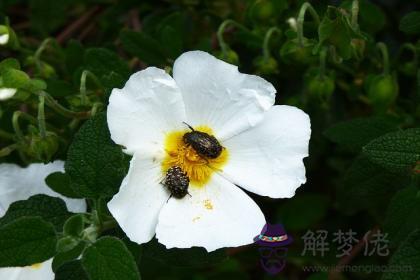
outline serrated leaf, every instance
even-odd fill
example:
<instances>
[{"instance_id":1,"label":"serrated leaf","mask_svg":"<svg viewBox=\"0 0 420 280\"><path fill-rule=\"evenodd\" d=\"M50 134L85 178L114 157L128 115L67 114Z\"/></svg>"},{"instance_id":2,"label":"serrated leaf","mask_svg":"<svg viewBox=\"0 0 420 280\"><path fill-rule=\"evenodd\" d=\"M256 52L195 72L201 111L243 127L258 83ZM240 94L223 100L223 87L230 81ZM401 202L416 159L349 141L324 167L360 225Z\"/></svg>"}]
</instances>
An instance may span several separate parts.
<instances>
[{"instance_id":1,"label":"serrated leaf","mask_svg":"<svg viewBox=\"0 0 420 280\"><path fill-rule=\"evenodd\" d=\"M125 30L121 32L120 37L122 45L125 50L132 55L137 56L141 60L149 64L156 65L161 65L165 64L166 60L162 49L158 41L157 41L146 33Z\"/></svg>"},{"instance_id":2,"label":"serrated leaf","mask_svg":"<svg viewBox=\"0 0 420 280\"><path fill-rule=\"evenodd\" d=\"M113 237L103 237L85 250L82 259L82 264L89 277L90 280L118 280L122 279L127 280L140 280L140 275L136 263L133 258L133 257L122 241Z\"/></svg>"},{"instance_id":3,"label":"serrated leaf","mask_svg":"<svg viewBox=\"0 0 420 280\"><path fill-rule=\"evenodd\" d=\"M125 173L124 164L124 157L120 147L112 142L106 120L106 115L102 112L86 122L76 134L72 143L68 151L68 156L65 165L66 173L71 177L71 188L79 195L89 198L109 197L115 194L118 190Z\"/></svg>"},{"instance_id":4,"label":"serrated leaf","mask_svg":"<svg viewBox=\"0 0 420 280\"><path fill-rule=\"evenodd\" d=\"M0 218L0 227L1 227L21 217L40 217L44 220L53 224L57 231L62 231L63 225L64 223L70 215L70 214L67 210L65 202L61 198L52 197L42 194L38 194L40 195L35 195L26 200L17 201L11 204L8 209L5 215Z\"/></svg>"},{"instance_id":5,"label":"serrated leaf","mask_svg":"<svg viewBox=\"0 0 420 280\"><path fill-rule=\"evenodd\" d=\"M45 180L46 184L54 191L67 197L72 198L81 198L83 197L79 195L74 192L70 185L70 177L69 175L62 172L54 172L47 176Z\"/></svg>"},{"instance_id":6,"label":"serrated leaf","mask_svg":"<svg viewBox=\"0 0 420 280\"><path fill-rule=\"evenodd\" d=\"M391 119L382 117L373 117L369 118L358 118L338 123L328 128L324 133L327 138L332 141L353 150L360 150L363 146L367 144L372 140L386 133L397 130L398 128L397 122Z\"/></svg>"},{"instance_id":7,"label":"serrated leaf","mask_svg":"<svg viewBox=\"0 0 420 280\"><path fill-rule=\"evenodd\" d=\"M80 260L76 260L69 262L65 263L56 270L55 275L55 280L89 280L89 279L86 273L83 268Z\"/></svg>"},{"instance_id":8,"label":"serrated leaf","mask_svg":"<svg viewBox=\"0 0 420 280\"><path fill-rule=\"evenodd\" d=\"M392 245L397 245L411 232L416 229L420 229L420 195L419 190L414 187L409 187L398 192L393 198L388 208L386 218L384 224L384 230L389 234L389 238Z\"/></svg>"},{"instance_id":9,"label":"serrated leaf","mask_svg":"<svg viewBox=\"0 0 420 280\"><path fill-rule=\"evenodd\" d=\"M395 253L393 255L388 263L388 267L396 269L390 269L386 271L383 275L382 280L420 280L420 269L419 265L420 261L420 230L416 230L409 235L402 243Z\"/></svg>"},{"instance_id":10,"label":"serrated leaf","mask_svg":"<svg viewBox=\"0 0 420 280\"><path fill-rule=\"evenodd\" d=\"M45 221L39 217L22 217L1 227L0 228L0 267L17 266L26 266L43 262L52 257L55 253L57 238L56 233L52 224Z\"/></svg>"},{"instance_id":11,"label":"serrated leaf","mask_svg":"<svg viewBox=\"0 0 420 280\"><path fill-rule=\"evenodd\" d=\"M194 267L205 266L213 264L217 264L226 259L226 254L224 249L220 249L213 252L209 253L203 248L196 247L187 249L177 249L179 248L166 249L165 246L160 243L158 243L156 239L154 239L143 246L144 248L142 257L149 258L156 260L171 266L187 267L189 266Z\"/></svg>"},{"instance_id":12,"label":"serrated leaf","mask_svg":"<svg viewBox=\"0 0 420 280\"><path fill-rule=\"evenodd\" d=\"M410 129L407 129L403 131L392 132L384 135L372 141L363 148L363 154L367 156L372 161L391 172L398 172L402 173L409 172L420 159L420 128L414 128Z\"/></svg>"},{"instance_id":13,"label":"serrated leaf","mask_svg":"<svg viewBox=\"0 0 420 280\"><path fill-rule=\"evenodd\" d=\"M418 11L412 11L404 16L401 20L399 25L399 29L403 32L409 34L416 34L420 33L420 12Z\"/></svg>"},{"instance_id":14,"label":"serrated leaf","mask_svg":"<svg viewBox=\"0 0 420 280\"><path fill-rule=\"evenodd\" d=\"M89 70L95 74L101 79L101 77L108 74L113 71L117 73L126 78L130 73L128 66L125 61L122 60L118 55L111 51L107 49L101 48L89 48L85 53L84 61L86 69Z\"/></svg>"}]
</instances>

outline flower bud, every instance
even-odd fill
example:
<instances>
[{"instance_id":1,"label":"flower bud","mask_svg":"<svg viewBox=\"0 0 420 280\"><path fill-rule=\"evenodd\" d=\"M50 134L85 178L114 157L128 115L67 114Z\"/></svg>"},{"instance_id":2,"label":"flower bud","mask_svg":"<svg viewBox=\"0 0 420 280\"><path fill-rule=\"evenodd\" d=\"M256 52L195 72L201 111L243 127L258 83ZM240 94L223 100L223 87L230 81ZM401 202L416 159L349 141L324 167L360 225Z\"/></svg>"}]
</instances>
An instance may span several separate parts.
<instances>
[{"instance_id":1,"label":"flower bud","mask_svg":"<svg viewBox=\"0 0 420 280\"><path fill-rule=\"evenodd\" d=\"M231 49L230 49L225 52L222 51L218 52L216 56L220 59L224 60L224 61L229 63L231 64L238 65L239 63L239 57L237 53Z\"/></svg>"},{"instance_id":2,"label":"flower bud","mask_svg":"<svg viewBox=\"0 0 420 280\"><path fill-rule=\"evenodd\" d=\"M58 140L59 142L58 136L54 133L48 131L45 138L35 134L31 138L28 150L28 154L32 157L38 160L42 161L46 163L50 161L53 156L54 156L58 149L59 145Z\"/></svg>"},{"instance_id":3,"label":"flower bud","mask_svg":"<svg viewBox=\"0 0 420 280\"><path fill-rule=\"evenodd\" d=\"M11 98L16 94L17 90L16 88L0 88L0 101L3 101Z\"/></svg>"},{"instance_id":4,"label":"flower bud","mask_svg":"<svg viewBox=\"0 0 420 280\"><path fill-rule=\"evenodd\" d=\"M328 102L331 96L335 89L335 84L333 79L327 75L317 75L310 78L308 84L307 89L310 97L315 98L323 102Z\"/></svg>"},{"instance_id":5,"label":"flower bud","mask_svg":"<svg viewBox=\"0 0 420 280\"><path fill-rule=\"evenodd\" d=\"M312 55L312 50L315 45L315 41L304 38L303 41L303 45L300 45L297 38L286 41L280 49L280 55L284 62L290 64L295 63L304 64L308 64L317 60L317 56Z\"/></svg>"},{"instance_id":6,"label":"flower bud","mask_svg":"<svg viewBox=\"0 0 420 280\"><path fill-rule=\"evenodd\" d=\"M6 46L8 46L13 49L17 49L19 46L19 45L16 34L15 33L9 26L4 25L0 25L0 47L1 45Z\"/></svg>"},{"instance_id":7,"label":"flower bud","mask_svg":"<svg viewBox=\"0 0 420 280\"><path fill-rule=\"evenodd\" d=\"M367 94L368 98L372 105L375 109L380 111L384 111L392 105L396 99L398 92L398 84L394 75L388 74L379 74L381 75L376 75L368 78L367 83Z\"/></svg>"},{"instance_id":8,"label":"flower bud","mask_svg":"<svg viewBox=\"0 0 420 280\"><path fill-rule=\"evenodd\" d=\"M278 64L276 60L272 57L265 58L261 56L260 56L256 58L253 63L256 68L256 72L259 74L267 75L268 74L273 74L278 73Z\"/></svg>"}]
</instances>

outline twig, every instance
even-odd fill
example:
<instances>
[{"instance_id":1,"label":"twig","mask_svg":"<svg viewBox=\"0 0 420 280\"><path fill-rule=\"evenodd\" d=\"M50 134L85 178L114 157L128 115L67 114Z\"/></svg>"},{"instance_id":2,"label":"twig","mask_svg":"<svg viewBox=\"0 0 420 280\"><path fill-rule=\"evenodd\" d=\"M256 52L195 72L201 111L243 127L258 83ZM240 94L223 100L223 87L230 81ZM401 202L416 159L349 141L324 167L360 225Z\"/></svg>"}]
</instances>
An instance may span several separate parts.
<instances>
[{"instance_id":1,"label":"twig","mask_svg":"<svg viewBox=\"0 0 420 280\"><path fill-rule=\"evenodd\" d=\"M101 10L101 6L94 6L79 18L71 24L65 29L57 36L57 42L60 44L64 43L65 41L71 37L73 33L83 26L89 21L92 20L93 16Z\"/></svg>"}]
</instances>

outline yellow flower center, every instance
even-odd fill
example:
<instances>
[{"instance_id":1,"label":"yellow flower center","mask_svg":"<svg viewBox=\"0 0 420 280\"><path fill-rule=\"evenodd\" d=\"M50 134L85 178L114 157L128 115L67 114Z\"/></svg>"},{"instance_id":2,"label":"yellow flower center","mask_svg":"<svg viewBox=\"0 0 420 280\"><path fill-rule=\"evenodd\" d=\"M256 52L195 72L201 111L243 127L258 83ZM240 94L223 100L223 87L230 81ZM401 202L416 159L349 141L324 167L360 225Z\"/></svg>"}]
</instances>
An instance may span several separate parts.
<instances>
[{"instance_id":1,"label":"yellow flower center","mask_svg":"<svg viewBox=\"0 0 420 280\"><path fill-rule=\"evenodd\" d=\"M190 185L200 187L205 185L210 179L213 172L219 170L225 165L228 159L228 152L226 148L223 149L221 154L216 159L206 158L199 155L191 146L186 144L183 140L183 135L191 130L186 129L181 131L173 131L168 133L165 139L164 146L166 154L162 163L162 171L164 175L171 166L179 166L185 172L186 172L190 180ZM194 128L197 131L205 132L210 135L213 135L212 129L206 126L199 126Z\"/></svg>"}]
</instances>

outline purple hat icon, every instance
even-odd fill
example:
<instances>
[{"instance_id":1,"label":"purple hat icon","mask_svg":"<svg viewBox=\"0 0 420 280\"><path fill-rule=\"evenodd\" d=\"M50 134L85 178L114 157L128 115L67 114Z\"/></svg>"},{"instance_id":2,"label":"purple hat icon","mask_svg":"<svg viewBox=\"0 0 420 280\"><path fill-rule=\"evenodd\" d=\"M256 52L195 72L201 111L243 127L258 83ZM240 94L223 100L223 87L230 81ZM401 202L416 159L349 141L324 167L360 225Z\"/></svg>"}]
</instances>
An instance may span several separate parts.
<instances>
[{"instance_id":1,"label":"purple hat icon","mask_svg":"<svg viewBox=\"0 0 420 280\"><path fill-rule=\"evenodd\" d=\"M264 227L259 235L254 238L254 243L263 246L275 247L284 246L288 245L293 242L293 241L292 237L287 234L282 224L274 224L274 225L267 223Z\"/></svg>"}]
</instances>

